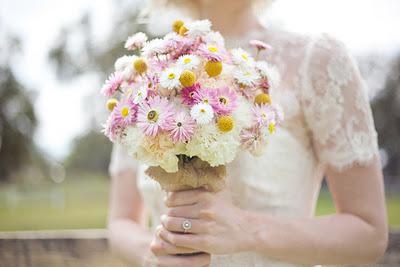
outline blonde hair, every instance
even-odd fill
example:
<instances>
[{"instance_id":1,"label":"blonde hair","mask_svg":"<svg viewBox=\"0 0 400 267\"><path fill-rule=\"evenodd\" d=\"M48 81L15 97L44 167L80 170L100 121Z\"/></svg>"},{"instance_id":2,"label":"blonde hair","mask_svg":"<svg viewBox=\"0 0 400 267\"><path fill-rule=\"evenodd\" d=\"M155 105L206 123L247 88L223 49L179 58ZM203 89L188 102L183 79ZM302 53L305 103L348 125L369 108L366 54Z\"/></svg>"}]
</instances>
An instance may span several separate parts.
<instances>
[{"instance_id":1,"label":"blonde hair","mask_svg":"<svg viewBox=\"0 0 400 267\"><path fill-rule=\"evenodd\" d=\"M198 19L199 17L195 3L191 1L183 0L147 0L145 6L139 16L139 23L146 24L148 25L149 31L156 35L161 35L170 29L165 27L163 27L171 24L173 20L180 19ZM275 0L253 0L253 8L254 12L261 22L265 19L266 14L269 7Z\"/></svg>"}]
</instances>

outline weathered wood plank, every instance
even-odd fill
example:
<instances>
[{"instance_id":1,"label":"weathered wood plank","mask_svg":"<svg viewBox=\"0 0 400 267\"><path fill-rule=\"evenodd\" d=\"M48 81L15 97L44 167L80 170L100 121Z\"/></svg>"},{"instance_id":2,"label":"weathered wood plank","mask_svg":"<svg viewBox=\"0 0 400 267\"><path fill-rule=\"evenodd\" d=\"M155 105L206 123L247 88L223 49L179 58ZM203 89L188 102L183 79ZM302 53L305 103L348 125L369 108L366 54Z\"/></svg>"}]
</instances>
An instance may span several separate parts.
<instances>
[{"instance_id":1,"label":"weathered wood plank","mask_svg":"<svg viewBox=\"0 0 400 267\"><path fill-rule=\"evenodd\" d=\"M119 260L114 258L108 250L106 231L102 229L100 230L46 231L24 232L16 232L0 233L0 267L126 267L126 265ZM370 267L400 267L400 231L391 231L389 245L387 252L378 264L367 266Z\"/></svg>"}]
</instances>

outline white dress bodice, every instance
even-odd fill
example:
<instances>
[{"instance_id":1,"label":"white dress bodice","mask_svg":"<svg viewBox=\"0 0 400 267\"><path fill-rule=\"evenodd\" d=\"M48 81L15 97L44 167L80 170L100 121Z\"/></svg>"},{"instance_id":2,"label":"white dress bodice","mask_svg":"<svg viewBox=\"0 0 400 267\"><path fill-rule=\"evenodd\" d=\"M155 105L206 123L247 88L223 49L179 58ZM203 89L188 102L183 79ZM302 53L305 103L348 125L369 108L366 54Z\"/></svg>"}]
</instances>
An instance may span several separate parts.
<instances>
[{"instance_id":1,"label":"white dress bodice","mask_svg":"<svg viewBox=\"0 0 400 267\"><path fill-rule=\"evenodd\" d=\"M261 55L277 66L281 74L282 80L280 87L270 93L274 102L280 104L285 114L285 121L271 138L265 153L260 157L255 157L246 152L241 152L235 160L228 165L228 184L234 203L243 209L293 218L313 217L325 166L329 166L340 171L355 164L369 164L378 153L376 133L368 101L365 84L354 61L341 43L326 35L321 35L314 37L300 35L273 28L256 37L272 45L273 50ZM150 214L153 229L160 223L159 219L165 209L163 202L165 194L158 185L144 174L145 166L139 164L128 156L120 146L114 146L110 168L112 175L127 168L137 171L137 182L144 202ZM241 266L263 266L286 267L298 265L271 260L262 255L251 252L212 257L212 266ZM232 41L232 47L242 46L250 51L246 45L237 41Z\"/></svg>"}]
</instances>

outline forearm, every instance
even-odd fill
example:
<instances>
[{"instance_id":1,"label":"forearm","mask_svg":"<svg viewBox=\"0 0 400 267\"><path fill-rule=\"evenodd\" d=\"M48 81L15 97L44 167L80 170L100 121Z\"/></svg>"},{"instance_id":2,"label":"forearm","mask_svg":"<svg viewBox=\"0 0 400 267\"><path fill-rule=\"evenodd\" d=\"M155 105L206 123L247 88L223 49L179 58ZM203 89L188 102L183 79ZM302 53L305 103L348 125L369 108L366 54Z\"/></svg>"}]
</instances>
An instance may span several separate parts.
<instances>
[{"instance_id":1,"label":"forearm","mask_svg":"<svg viewBox=\"0 0 400 267\"><path fill-rule=\"evenodd\" d=\"M340 214L318 218L302 219L287 219L272 217L265 215L245 212L248 225L245 229L252 229L248 233L251 237L250 250L257 251L271 258L302 264L357 264L368 263L374 261L382 255L385 249L386 245L385 233L358 217L350 214Z\"/></svg>"},{"instance_id":2,"label":"forearm","mask_svg":"<svg viewBox=\"0 0 400 267\"><path fill-rule=\"evenodd\" d=\"M150 232L142 226L129 219L114 219L110 221L108 229L109 229L108 237L111 248L113 252L119 256L127 261L134 266L141 267L145 256L149 254L150 250L150 245L152 238L152 236Z\"/></svg>"}]
</instances>

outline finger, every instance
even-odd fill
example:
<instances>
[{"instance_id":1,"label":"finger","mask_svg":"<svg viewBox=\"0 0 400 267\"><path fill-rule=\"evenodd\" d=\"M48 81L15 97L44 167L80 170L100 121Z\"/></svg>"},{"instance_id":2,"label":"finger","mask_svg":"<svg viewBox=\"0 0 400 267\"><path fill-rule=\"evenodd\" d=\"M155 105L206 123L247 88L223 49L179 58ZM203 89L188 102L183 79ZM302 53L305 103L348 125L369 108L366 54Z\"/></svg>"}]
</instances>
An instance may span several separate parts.
<instances>
[{"instance_id":1,"label":"finger","mask_svg":"<svg viewBox=\"0 0 400 267\"><path fill-rule=\"evenodd\" d=\"M208 221L193 219L188 219L163 215L161 218L161 222L164 227L168 230L172 232L188 233L197 234L201 234L208 233L209 226L209 222ZM183 223L188 220L191 225L190 229L185 230L183 227Z\"/></svg>"},{"instance_id":2,"label":"finger","mask_svg":"<svg viewBox=\"0 0 400 267\"><path fill-rule=\"evenodd\" d=\"M207 247L206 236L202 234L187 234L177 233L171 232L164 228L163 227L160 231L160 237L167 242L175 246L181 247L185 247L201 251L206 251L206 253L208 249Z\"/></svg>"},{"instance_id":3,"label":"finger","mask_svg":"<svg viewBox=\"0 0 400 267\"><path fill-rule=\"evenodd\" d=\"M201 254L182 256L177 256L169 255L161 256L156 258L156 264L154 265L161 267L185 267L189 266L194 267L199 267L206 266L210 264L211 257L210 254L205 253L201 253Z\"/></svg>"},{"instance_id":4,"label":"finger","mask_svg":"<svg viewBox=\"0 0 400 267\"><path fill-rule=\"evenodd\" d=\"M178 217L192 219L198 219L200 214L201 207L200 207L199 203L192 205L180 206L169 208L167 211L167 215L174 217Z\"/></svg>"},{"instance_id":5,"label":"finger","mask_svg":"<svg viewBox=\"0 0 400 267\"><path fill-rule=\"evenodd\" d=\"M170 243L167 242L160 238L155 238L157 239L153 240L150 246L150 249L154 255L159 256L168 255L183 254L187 254L201 252L199 251L188 248L180 247L175 246Z\"/></svg>"},{"instance_id":6,"label":"finger","mask_svg":"<svg viewBox=\"0 0 400 267\"><path fill-rule=\"evenodd\" d=\"M188 205L192 205L197 203L201 200L208 198L211 193L206 190L202 188L198 189L172 192L169 192L166 199L165 203L168 207L172 207Z\"/></svg>"}]
</instances>

